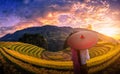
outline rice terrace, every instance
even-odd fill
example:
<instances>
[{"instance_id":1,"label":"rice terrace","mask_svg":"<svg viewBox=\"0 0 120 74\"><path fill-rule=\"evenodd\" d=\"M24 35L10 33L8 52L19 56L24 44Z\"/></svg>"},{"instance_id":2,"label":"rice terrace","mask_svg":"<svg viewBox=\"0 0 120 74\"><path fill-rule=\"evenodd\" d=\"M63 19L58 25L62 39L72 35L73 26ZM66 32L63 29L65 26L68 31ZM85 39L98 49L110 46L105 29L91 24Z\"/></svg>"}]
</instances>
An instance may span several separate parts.
<instances>
[{"instance_id":1,"label":"rice terrace","mask_svg":"<svg viewBox=\"0 0 120 74\"><path fill-rule=\"evenodd\" d=\"M55 74L73 74L72 68L73 70L73 65L71 59L65 60L66 54L68 59L69 57L70 59L71 55L69 48L62 51L56 52L49 52L46 50L42 48L29 44L18 42L0 42L0 52L1 58L0 56L1 62L6 69L10 69L11 73L20 72L21 74L20 70L16 70L20 68L24 69L29 72L40 74L46 74L50 73ZM90 54L91 59L88 62L87 60L87 65L89 69L88 71L90 74L92 73L96 73L98 74L99 72L100 71L107 74L107 72L109 73L113 73L117 71L114 71L114 69L116 66L118 69L117 64L115 67L110 65L114 65L114 63L119 61L120 55L119 53L120 51L119 47L120 45L118 43L117 45L112 43L98 43L97 45L92 48L91 47ZM9 67L6 65L7 63L9 66ZM18 68L14 67L17 66L18 66ZM55 54L55 55L52 54L56 53ZM46 55L47 54L49 55Z\"/></svg>"},{"instance_id":2,"label":"rice terrace","mask_svg":"<svg viewBox=\"0 0 120 74\"><path fill-rule=\"evenodd\" d=\"M120 74L120 18L120 0L0 0L0 74Z\"/></svg>"}]
</instances>

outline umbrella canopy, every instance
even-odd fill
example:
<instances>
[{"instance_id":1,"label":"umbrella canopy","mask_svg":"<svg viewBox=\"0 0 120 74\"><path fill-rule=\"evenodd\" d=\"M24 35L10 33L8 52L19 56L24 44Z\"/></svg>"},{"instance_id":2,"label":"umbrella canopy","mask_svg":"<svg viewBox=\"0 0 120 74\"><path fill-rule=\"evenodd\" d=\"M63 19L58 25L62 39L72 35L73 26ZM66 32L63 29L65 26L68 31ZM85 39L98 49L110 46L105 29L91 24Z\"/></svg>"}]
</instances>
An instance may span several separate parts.
<instances>
[{"instance_id":1,"label":"umbrella canopy","mask_svg":"<svg viewBox=\"0 0 120 74\"><path fill-rule=\"evenodd\" d=\"M81 31L79 32L78 32L74 34L69 37L67 43L68 41L68 44L71 48L80 50L87 49L93 46L97 43L98 39L98 36L96 35L97 34L91 31Z\"/></svg>"}]
</instances>

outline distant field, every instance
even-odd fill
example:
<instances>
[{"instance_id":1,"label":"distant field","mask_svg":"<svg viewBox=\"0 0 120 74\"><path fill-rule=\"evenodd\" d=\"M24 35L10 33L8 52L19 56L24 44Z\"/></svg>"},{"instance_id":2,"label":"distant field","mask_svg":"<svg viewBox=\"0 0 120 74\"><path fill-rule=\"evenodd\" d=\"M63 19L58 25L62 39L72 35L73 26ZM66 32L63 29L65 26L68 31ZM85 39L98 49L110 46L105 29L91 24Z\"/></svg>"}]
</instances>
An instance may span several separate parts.
<instances>
[{"instance_id":1,"label":"distant field","mask_svg":"<svg viewBox=\"0 0 120 74\"><path fill-rule=\"evenodd\" d=\"M120 38L120 34L116 34L118 35L114 35L114 39L119 40Z\"/></svg>"},{"instance_id":2,"label":"distant field","mask_svg":"<svg viewBox=\"0 0 120 74\"><path fill-rule=\"evenodd\" d=\"M71 52L69 48L65 49L62 51L54 52L50 52L42 48L29 44L17 42L0 42L0 50L1 58L3 55L4 58L16 65L22 69L26 70L27 71L32 73L43 74L73 74L73 65L71 59ZM87 61L88 72L91 74L92 73L96 73L100 71L105 69L115 62L120 56L120 45L116 44L108 43L98 43L96 46L92 47L89 51L91 59Z\"/></svg>"}]
</instances>

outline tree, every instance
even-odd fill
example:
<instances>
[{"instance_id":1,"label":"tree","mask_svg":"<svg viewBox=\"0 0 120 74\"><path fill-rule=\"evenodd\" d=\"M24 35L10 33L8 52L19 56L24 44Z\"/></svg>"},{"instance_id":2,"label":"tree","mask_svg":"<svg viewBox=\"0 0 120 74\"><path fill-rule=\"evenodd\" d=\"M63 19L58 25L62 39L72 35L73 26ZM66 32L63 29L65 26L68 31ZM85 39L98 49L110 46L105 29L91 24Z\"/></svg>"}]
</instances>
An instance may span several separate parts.
<instances>
[{"instance_id":1,"label":"tree","mask_svg":"<svg viewBox=\"0 0 120 74\"><path fill-rule=\"evenodd\" d=\"M47 40L46 38L39 34L29 34L25 33L21 38L20 37L18 41L31 44L38 46L43 48L48 49L48 45Z\"/></svg>"}]
</instances>

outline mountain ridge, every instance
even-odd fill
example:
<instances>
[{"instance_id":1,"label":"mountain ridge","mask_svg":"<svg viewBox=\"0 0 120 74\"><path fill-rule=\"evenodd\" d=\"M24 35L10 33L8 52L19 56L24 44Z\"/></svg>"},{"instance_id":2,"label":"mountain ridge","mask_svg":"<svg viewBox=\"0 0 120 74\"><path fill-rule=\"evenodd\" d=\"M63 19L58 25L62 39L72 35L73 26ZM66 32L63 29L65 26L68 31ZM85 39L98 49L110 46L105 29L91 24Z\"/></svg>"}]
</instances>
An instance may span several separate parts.
<instances>
[{"instance_id":1,"label":"mountain ridge","mask_svg":"<svg viewBox=\"0 0 120 74\"><path fill-rule=\"evenodd\" d=\"M17 31L12 34L8 34L1 38L0 37L0 41L18 41L20 37L21 38L25 33L32 34L39 34L43 36L48 42L48 46L49 50L56 51L56 50L58 51L64 49L65 42L69 35L72 33L79 31L88 31L88 29L80 28L63 27L52 26L50 25L45 25L47 26L37 27L31 27L20 30ZM114 39L101 34L97 32L93 31L94 32L99 36L99 40L100 39L106 40L105 39L111 42L115 42L115 41ZM89 31L91 31L90 29Z\"/></svg>"}]
</instances>

